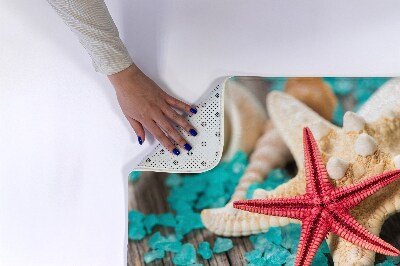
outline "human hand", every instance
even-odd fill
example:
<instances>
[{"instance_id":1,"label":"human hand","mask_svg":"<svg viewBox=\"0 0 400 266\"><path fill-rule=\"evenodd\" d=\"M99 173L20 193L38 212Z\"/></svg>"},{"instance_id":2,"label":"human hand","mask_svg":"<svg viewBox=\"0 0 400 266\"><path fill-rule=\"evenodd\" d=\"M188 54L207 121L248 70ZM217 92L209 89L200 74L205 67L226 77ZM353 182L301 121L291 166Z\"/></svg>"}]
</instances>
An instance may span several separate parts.
<instances>
[{"instance_id":1,"label":"human hand","mask_svg":"<svg viewBox=\"0 0 400 266\"><path fill-rule=\"evenodd\" d=\"M171 152L178 156L180 153L179 149L173 144L169 138L173 139L179 146L187 150L193 149L188 142L183 138L171 122L180 126L186 131L193 136L197 135L196 131L190 123L173 109L174 108L190 113L196 114L197 110L189 105L172 97L165 92L153 81L142 72L137 66L133 64L125 70L109 76L108 77L115 89L118 101L123 112L136 134L140 145L145 141L145 133L144 128L151 132L155 138Z\"/></svg>"}]
</instances>

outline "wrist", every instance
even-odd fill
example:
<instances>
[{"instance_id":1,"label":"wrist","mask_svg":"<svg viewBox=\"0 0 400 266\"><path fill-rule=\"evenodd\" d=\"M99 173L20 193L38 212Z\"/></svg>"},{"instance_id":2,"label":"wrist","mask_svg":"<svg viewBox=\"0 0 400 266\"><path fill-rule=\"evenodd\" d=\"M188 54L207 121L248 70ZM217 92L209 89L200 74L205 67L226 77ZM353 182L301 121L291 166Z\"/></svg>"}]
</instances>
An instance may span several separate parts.
<instances>
[{"instance_id":1,"label":"wrist","mask_svg":"<svg viewBox=\"0 0 400 266\"><path fill-rule=\"evenodd\" d=\"M125 87L126 87L127 83L131 82L133 80L141 74L141 70L134 64L133 64L121 71L107 76L109 80L112 84L115 90L120 90Z\"/></svg>"}]
</instances>

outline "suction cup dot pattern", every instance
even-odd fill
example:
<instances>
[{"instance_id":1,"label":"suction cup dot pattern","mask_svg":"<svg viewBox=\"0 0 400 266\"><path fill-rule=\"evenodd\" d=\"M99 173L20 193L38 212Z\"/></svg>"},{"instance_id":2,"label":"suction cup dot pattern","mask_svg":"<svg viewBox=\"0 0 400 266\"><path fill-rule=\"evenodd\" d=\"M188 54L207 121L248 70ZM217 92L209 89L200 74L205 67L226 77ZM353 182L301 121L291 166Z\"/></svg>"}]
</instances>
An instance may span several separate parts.
<instances>
[{"instance_id":1,"label":"suction cup dot pattern","mask_svg":"<svg viewBox=\"0 0 400 266\"><path fill-rule=\"evenodd\" d=\"M192 151L187 151L181 147L179 147L174 143L181 152L179 156L172 154L162 145L158 144L155 149L140 162L135 170L171 172L180 173L191 173L202 172L211 169L218 164L221 158L223 145L223 86L222 84L215 87L205 100L196 105L197 113L189 115L185 118L191 123L198 133L197 136L192 136L177 125L177 129L192 147Z\"/></svg>"}]
</instances>

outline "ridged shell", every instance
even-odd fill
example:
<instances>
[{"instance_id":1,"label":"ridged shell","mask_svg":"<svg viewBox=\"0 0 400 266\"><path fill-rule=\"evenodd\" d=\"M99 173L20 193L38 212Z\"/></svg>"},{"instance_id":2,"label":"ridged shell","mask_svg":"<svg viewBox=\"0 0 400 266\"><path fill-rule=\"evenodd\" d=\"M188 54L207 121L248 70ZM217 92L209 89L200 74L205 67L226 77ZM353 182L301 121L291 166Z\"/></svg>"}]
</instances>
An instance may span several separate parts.
<instances>
[{"instance_id":1,"label":"ridged shell","mask_svg":"<svg viewBox=\"0 0 400 266\"><path fill-rule=\"evenodd\" d=\"M224 138L225 142L222 160L230 161L237 151L243 151L249 154L252 152L258 139L263 132L264 126L267 120L266 110L258 100L239 83L234 80L230 80L227 84L225 89L224 116L225 122L224 129L225 133Z\"/></svg>"}]
</instances>

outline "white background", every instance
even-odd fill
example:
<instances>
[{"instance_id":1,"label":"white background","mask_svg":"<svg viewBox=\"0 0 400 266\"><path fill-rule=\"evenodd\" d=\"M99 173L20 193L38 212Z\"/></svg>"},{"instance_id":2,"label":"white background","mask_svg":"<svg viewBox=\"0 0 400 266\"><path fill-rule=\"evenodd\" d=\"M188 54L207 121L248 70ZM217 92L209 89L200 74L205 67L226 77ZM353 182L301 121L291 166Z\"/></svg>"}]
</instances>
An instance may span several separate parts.
<instances>
[{"instance_id":1,"label":"white background","mask_svg":"<svg viewBox=\"0 0 400 266\"><path fill-rule=\"evenodd\" d=\"M136 138L120 111L112 88L104 76L93 71L90 59L73 34L45 1L20 0L16 1L0 0L0 265L97 265L126 265L127 225L127 174L151 146L140 147L136 142ZM165 89L189 102L195 101L221 77L233 75L300 76L318 75L327 76L394 76L400 74L400 1L320 1L289 1L185 0L179 1L153 0L116 0L107 2L121 35L137 65Z\"/></svg>"}]
</instances>

